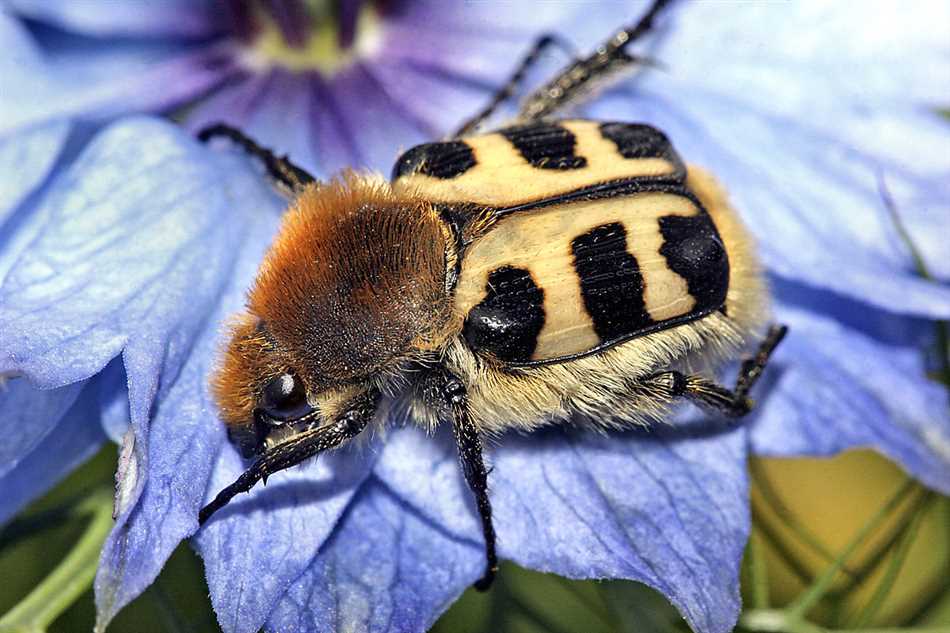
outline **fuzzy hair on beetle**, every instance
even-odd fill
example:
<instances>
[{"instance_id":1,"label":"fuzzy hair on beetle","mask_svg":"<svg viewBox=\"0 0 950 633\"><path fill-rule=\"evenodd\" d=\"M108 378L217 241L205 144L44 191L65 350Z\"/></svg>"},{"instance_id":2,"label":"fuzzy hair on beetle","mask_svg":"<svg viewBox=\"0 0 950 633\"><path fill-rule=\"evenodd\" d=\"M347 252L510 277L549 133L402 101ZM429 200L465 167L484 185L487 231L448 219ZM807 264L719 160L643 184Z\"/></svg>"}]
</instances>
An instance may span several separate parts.
<instances>
[{"instance_id":1,"label":"fuzzy hair on beetle","mask_svg":"<svg viewBox=\"0 0 950 633\"><path fill-rule=\"evenodd\" d=\"M486 570L476 587L488 588L498 567L482 439L487 435L573 421L602 431L659 422L683 399L733 418L746 414L752 406L749 394L786 329L769 325L769 298L749 235L711 173L683 162L663 132L644 124L556 118L606 77L645 63L625 48L647 32L669 0L657 0L637 23L618 32L589 56L575 61L523 101L517 119L495 131L481 134L477 128L510 96L553 37L541 37L492 102L448 139L411 148L397 160L390 180L349 170L324 183L224 123L200 132L202 141L224 136L264 162L270 176L294 197L249 294L246 313L237 316L212 385L231 440L253 464L199 513L201 524L238 494L279 471L346 443L399 407L425 428L452 425L465 479L473 493L485 537ZM757 344L752 355L743 360L734 388L717 385L712 372Z\"/></svg>"}]
</instances>

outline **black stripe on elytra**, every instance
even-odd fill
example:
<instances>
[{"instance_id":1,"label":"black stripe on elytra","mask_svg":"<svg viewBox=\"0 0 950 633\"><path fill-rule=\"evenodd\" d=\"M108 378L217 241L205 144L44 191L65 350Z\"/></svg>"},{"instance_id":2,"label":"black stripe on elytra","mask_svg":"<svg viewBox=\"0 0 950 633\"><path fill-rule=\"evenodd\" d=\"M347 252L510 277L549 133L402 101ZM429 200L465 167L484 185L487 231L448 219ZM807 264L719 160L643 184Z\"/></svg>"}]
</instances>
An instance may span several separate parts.
<instances>
[{"instance_id":1,"label":"black stripe on elytra","mask_svg":"<svg viewBox=\"0 0 950 633\"><path fill-rule=\"evenodd\" d=\"M510 266L504 266L491 272L488 277L487 296L468 313L463 328L463 335L471 349L489 351L501 360L515 362L529 361L537 345L537 338L545 322L544 302L544 291L538 287L527 270Z\"/></svg>"},{"instance_id":2,"label":"black stripe on elytra","mask_svg":"<svg viewBox=\"0 0 950 633\"><path fill-rule=\"evenodd\" d=\"M594 329L603 343L630 336L651 325L653 321L646 310L644 299L644 280L635 257L627 251L627 237L625 227L620 223L616 222L603 225L573 239L571 245L574 261L574 267L579 277L581 292L585 307L593 322Z\"/></svg>"},{"instance_id":3,"label":"black stripe on elytra","mask_svg":"<svg viewBox=\"0 0 950 633\"><path fill-rule=\"evenodd\" d=\"M691 312L706 312L720 308L724 305L729 283L729 265L728 256L714 225L706 212L691 216L667 216L659 218L660 229L664 242L659 251L666 260L669 268L687 281L689 291L697 303Z\"/></svg>"},{"instance_id":4,"label":"black stripe on elytra","mask_svg":"<svg viewBox=\"0 0 950 633\"><path fill-rule=\"evenodd\" d=\"M683 168L683 163L667 137L663 132L649 125L641 124L614 122L604 122L599 127L601 135L615 144L619 153L626 159L655 158L669 160L681 172Z\"/></svg>"},{"instance_id":5,"label":"black stripe on elytra","mask_svg":"<svg viewBox=\"0 0 950 633\"><path fill-rule=\"evenodd\" d=\"M559 125L547 123L533 123L524 125L514 126L498 131L518 150L525 160L536 168L562 170L584 168L587 164L586 158L575 155L576 138L570 131Z\"/></svg>"},{"instance_id":6,"label":"black stripe on elytra","mask_svg":"<svg viewBox=\"0 0 950 633\"><path fill-rule=\"evenodd\" d=\"M395 180L404 175L421 174L441 179L449 179L454 178L464 173L477 163L472 149L466 142L459 140L442 142L428 143L413 147L400 156L393 168L391 179Z\"/></svg>"}]
</instances>

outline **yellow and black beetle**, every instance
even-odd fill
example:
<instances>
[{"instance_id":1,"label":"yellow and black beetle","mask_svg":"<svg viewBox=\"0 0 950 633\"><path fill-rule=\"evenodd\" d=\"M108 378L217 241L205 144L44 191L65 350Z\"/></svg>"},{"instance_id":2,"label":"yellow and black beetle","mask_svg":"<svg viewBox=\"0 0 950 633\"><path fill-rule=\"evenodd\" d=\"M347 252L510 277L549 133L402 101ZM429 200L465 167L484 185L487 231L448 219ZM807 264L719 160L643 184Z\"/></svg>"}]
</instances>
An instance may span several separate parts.
<instances>
[{"instance_id":1,"label":"yellow and black beetle","mask_svg":"<svg viewBox=\"0 0 950 633\"><path fill-rule=\"evenodd\" d=\"M768 316L767 293L751 244L740 221L709 173L683 163L663 132L643 124L555 119L551 116L608 73L639 61L623 49L647 30L666 1L659 0L635 26L619 32L590 56L575 62L526 100L516 123L489 134L470 134L507 96L551 38L542 38L490 105L449 140L414 147L398 158L391 180L349 172L325 184L225 124L204 130L199 137L227 136L264 161L271 176L296 195L263 265L214 379L214 389L231 437L255 463L200 512L202 523L237 494L270 475L353 438L391 407L405 407L421 425L453 424L465 477L475 496L486 542L487 570L477 586L488 587L498 565L481 436L510 429L527 430L573 418L608 429L660 419L681 396L731 416L744 415L751 407L748 393L786 330L772 326L754 356L744 362L733 391L704 376L722 361L732 359L764 331Z\"/></svg>"}]
</instances>

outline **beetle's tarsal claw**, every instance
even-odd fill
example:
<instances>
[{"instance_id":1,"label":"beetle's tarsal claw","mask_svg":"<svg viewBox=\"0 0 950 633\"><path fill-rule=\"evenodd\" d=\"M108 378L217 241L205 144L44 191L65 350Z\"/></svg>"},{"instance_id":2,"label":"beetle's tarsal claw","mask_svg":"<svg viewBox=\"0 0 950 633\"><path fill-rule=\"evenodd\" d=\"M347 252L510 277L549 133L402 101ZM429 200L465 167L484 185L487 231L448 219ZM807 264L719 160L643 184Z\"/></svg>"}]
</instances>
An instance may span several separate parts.
<instances>
[{"instance_id":1,"label":"beetle's tarsal claw","mask_svg":"<svg viewBox=\"0 0 950 633\"><path fill-rule=\"evenodd\" d=\"M498 567L493 565L487 568L484 575L472 585L476 590L482 592L489 590L493 583L497 574Z\"/></svg>"}]
</instances>

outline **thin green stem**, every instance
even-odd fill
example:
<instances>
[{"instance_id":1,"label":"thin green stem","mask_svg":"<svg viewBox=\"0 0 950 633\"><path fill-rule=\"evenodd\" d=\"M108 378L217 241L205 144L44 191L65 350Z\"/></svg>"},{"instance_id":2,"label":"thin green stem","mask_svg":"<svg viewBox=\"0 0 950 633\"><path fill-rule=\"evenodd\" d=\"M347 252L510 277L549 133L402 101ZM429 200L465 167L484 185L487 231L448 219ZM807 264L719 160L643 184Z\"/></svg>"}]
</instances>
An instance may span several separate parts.
<instances>
[{"instance_id":1,"label":"thin green stem","mask_svg":"<svg viewBox=\"0 0 950 633\"><path fill-rule=\"evenodd\" d=\"M753 531L750 536L746 552L744 563L748 585L751 589L751 602L754 609L766 609L770 606L769 583L766 556L762 546L761 537Z\"/></svg>"},{"instance_id":2,"label":"thin green stem","mask_svg":"<svg viewBox=\"0 0 950 633\"><path fill-rule=\"evenodd\" d=\"M881 539L875 549L868 555L864 559L851 576L846 577L843 592L849 591L861 583L874 572L893 550L902 537L922 506L928 502L928 491L922 490L919 496L911 502L887 535Z\"/></svg>"},{"instance_id":3,"label":"thin green stem","mask_svg":"<svg viewBox=\"0 0 950 633\"><path fill-rule=\"evenodd\" d=\"M828 592L831 588L835 578L845 563L866 539L872 533L882 524L889 515L915 488L915 482L909 478L882 506L858 532L839 554L831 565L815 579L811 586L806 590L787 607L786 611L789 615L803 618Z\"/></svg>"},{"instance_id":4,"label":"thin green stem","mask_svg":"<svg viewBox=\"0 0 950 633\"><path fill-rule=\"evenodd\" d=\"M510 592L508 599L511 605L515 607L520 613L534 624L539 630L551 633L571 633L567 629L561 628L561 623L551 621L546 615L539 613L528 605L515 594Z\"/></svg>"},{"instance_id":5,"label":"thin green stem","mask_svg":"<svg viewBox=\"0 0 950 633\"><path fill-rule=\"evenodd\" d=\"M760 460L754 459L749 461L753 480L766 503L792 533L803 543L830 563L834 558L833 553L822 543L820 539L801 523L792 511L786 505L774 487L761 465ZM849 574L853 572L845 567L844 572Z\"/></svg>"},{"instance_id":6,"label":"thin green stem","mask_svg":"<svg viewBox=\"0 0 950 633\"><path fill-rule=\"evenodd\" d=\"M950 633L950 625L923 627L895 627L873 628L851 629L837 629L834 633Z\"/></svg>"},{"instance_id":7,"label":"thin green stem","mask_svg":"<svg viewBox=\"0 0 950 633\"><path fill-rule=\"evenodd\" d=\"M905 620L907 624L917 626L929 625L936 622L943 623L950 622L950 584L937 582L934 586L934 590L919 604L910 617ZM950 497L937 497L933 505L932 511L935 525L950 526ZM950 557L946 556L946 545L950 544L950 538L945 543L944 551L945 553L942 567L944 578L950 578ZM950 537L950 533L945 532L945 537Z\"/></svg>"},{"instance_id":8,"label":"thin green stem","mask_svg":"<svg viewBox=\"0 0 950 633\"><path fill-rule=\"evenodd\" d=\"M865 628L878 613L884 601L894 586L898 575L903 566L911 546L915 539L930 502L933 497L932 493L928 492L923 495L924 501L918 505L910 521L904 529L896 546L893 550L889 563L874 593L863 610L859 612L849 625L859 629Z\"/></svg>"},{"instance_id":9,"label":"thin green stem","mask_svg":"<svg viewBox=\"0 0 950 633\"><path fill-rule=\"evenodd\" d=\"M752 509L753 524L757 527L766 542L774 549L788 568L803 584L807 585L813 581L813 575L788 547L785 541L758 507L757 503L753 500Z\"/></svg>"},{"instance_id":10,"label":"thin green stem","mask_svg":"<svg viewBox=\"0 0 950 633\"><path fill-rule=\"evenodd\" d=\"M77 507L90 517L85 531L66 557L37 587L0 619L0 633L32 633L45 631L47 627L81 595L91 586L94 578L101 547L113 524L111 495L106 489L93 494Z\"/></svg>"},{"instance_id":11,"label":"thin green stem","mask_svg":"<svg viewBox=\"0 0 950 633\"><path fill-rule=\"evenodd\" d=\"M928 280L933 279L922 253L915 243L901 217L894 200L885 182L883 174L878 173L878 187L881 198L900 239L908 250L918 276ZM945 382L950 381L950 328L946 320L936 320L935 324L938 355L940 366L941 379Z\"/></svg>"},{"instance_id":12,"label":"thin green stem","mask_svg":"<svg viewBox=\"0 0 950 633\"><path fill-rule=\"evenodd\" d=\"M171 633L189 633L195 629L182 619L179 615L173 602L162 587L161 575L152 586L148 590L147 595L151 597L155 605L164 631Z\"/></svg>"},{"instance_id":13,"label":"thin green stem","mask_svg":"<svg viewBox=\"0 0 950 633\"><path fill-rule=\"evenodd\" d=\"M741 615L739 624L743 629L765 633L950 633L950 626L931 626L915 627L830 629L811 623L799 616L785 610L767 609L765 610L750 610Z\"/></svg>"}]
</instances>

